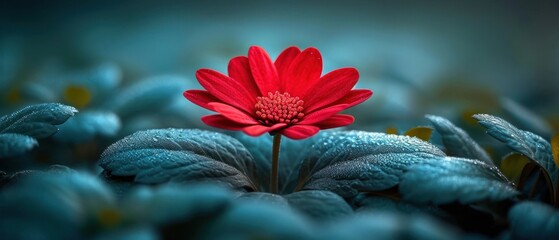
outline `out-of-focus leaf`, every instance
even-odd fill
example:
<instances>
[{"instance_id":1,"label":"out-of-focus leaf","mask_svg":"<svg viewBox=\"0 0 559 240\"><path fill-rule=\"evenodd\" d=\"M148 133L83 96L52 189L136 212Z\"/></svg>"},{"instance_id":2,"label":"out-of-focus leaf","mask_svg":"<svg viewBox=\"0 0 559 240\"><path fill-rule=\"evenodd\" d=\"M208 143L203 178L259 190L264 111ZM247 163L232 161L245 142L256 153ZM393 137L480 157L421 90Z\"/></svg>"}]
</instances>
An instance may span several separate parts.
<instances>
[{"instance_id":1,"label":"out-of-focus leaf","mask_svg":"<svg viewBox=\"0 0 559 240\"><path fill-rule=\"evenodd\" d=\"M235 240L248 239L311 239L312 235L312 229L310 224L297 212L293 211L288 208L278 208L276 204L270 204L259 201L238 201L217 219L207 226L203 232L201 239L231 239Z\"/></svg>"},{"instance_id":2,"label":"out-of-focus leaf","mask_svg":"<svg viewBox=\"0 0 559 240\"><path fill-rule=\"evenodd\" d=\"M72 171L68 169L57 168L48 172L36 172L19 179L17 183L3 189L0 193L0 211L2 215L0 219L0 226L3 239L25 239L41 237L52 239L76 239L85 233L81 232L88 225L92 226L105 224L98 214L114 205L115 200L109 190L94 176Z\"/></svg>"},{"instance_id":3,"label":"out-of-focus leaf","mask_svg":"<svg viewBox=\"0 0 559 240\"><path fill-rule=\"evenodd\" d=\"M365 194L359 194L355 199L356 212L379 211L389 211L394 213L411 214L427 214L444 218L448 217L446 213L441 209L431 205L418 205L398 199L397 199L375 195Z\"/></svg>"},{"instance_id":4,"label":"out-of-focus leaf","mask_svg":"<svg viewBox=\"0 0 559 240\"><path fill-rule=\"evenodd\" d=\"M557 168L559 168L559 134L555 134L552 138L551 142L552 152L555 164L556 164Z\"/></svg>"},{"instance_id":5,"label":"out-of-focus leaf","mask_svg":"<svg viewBox=\"0 0 559 240\"><path fill-rule=\"evenodd\" d=\"M247 192L249 193L244 193L238 197L239 200L246 201L260 201L268 203L277 205L279 207L289 207L289 203L288 203L287 199L280 195L264 192Z\"/></svg>"},{"instance_id":6,"label":"out-of-focus leaf","mask_svg":"<svg viewBox=\"0 0 559 240\"><path fill-rule=\"evenodd\" d=\"M500 101L502 106L506 113L516 121L512 121L518 124L522 128L527 129L527 130L546 137L546 138L550 136L552 132L552 127L543 119L530 110L514 101L508 98L504 98Z\"/></svg>"},{"instance_id":7,"label":"out-of-focus leaf","mask_svg":"<svg viewBox=\"0 0 559 240\"><path fill-rule=\"evenodd\" d=\"M162 108L160 106L169 104L176 96L180 96L184 90L184 87L187 80L178 76L161 76L141 81L127 88L118 94L115 98L105 102L105 107L103 108L117 113L122 119L142 112L152 112Z\"/></svg>"},{"instance_id":8,"label":"out-of-focus leaf","mask_svg":"<svg viewBox=\"0 0 559 240\"><path fill-rule=\"evenodd\" d=\"M114 230L103 232L97 235L92 239L99 240L125 240L129 239L140 240L156 240L160 238L154 229L146 226L141 226L137 227L134 227L122 229L118 228Z\"/></svg>"},{"instance_id":9,"label":"out-of-focus leaf","mask_svg":"<svg viewBox=\"0 0 559 240\"><path fill-rule=\"evenodd\" d=\"M5 134L0 134L0 158L16 156L24 153L30 150L39 144L34 138L25 135L10 133Z\"/></svg>"},{"instance_id":10,"label":"out-of-focus leaf","mask_svg":"<svg viewBox=\"0 0 559 240\"><path fill-rule=\"evenodd\" d=\"M434 240L453 239L459 239L460 235L457 230L432 218L422 215L410 215L394 214L393 212L379 211L375 211L367 213L363 213L344 218L321 227L317 232L317 239L377 239L381 240L402 239Z\"/></svg>"},{"instance_id":11,"label":"out-of-focus leaf","mask_svg":"<svg viewBox=\"0 0 559 240\"><path fill-rule=\"evenodd\" d=\"M430 159L434 156L444 156L443 152L433 145L419 139L405 136L392 135L381 133L375 133L355 131L331 132L326 133L314 143L302 165L299 177L299 189L312 189L333 191L343 197L355 196L360 191L374 191L383 190L397 185L404 170L407 166Z\"/></svg>"},{"instance_id":12,"label":"out-of-focus leaf","mask_svg":"<svg viewBox=\"0 0 559 240\"><path fill-rule=\"evenodd\" d=\"M431 137L433 130L433 129L429 127L420 126L409 129L406 133L405 131L404 135L418 138L424 141L429 141Z\"/></svg>"},{"instance_id":13,"label":"out-of-focus leaf","mask_svg":"<svg viewBox=\"0 0 559 240\"><path fill-rule=\"evenodd\" d=\"M288 201L290 206L298 210L316 221L332 221L344 216L350 215L353 213L353 209L349 206L343 198L336 194L328 191L311 190L309 191L302 191L289 194L284 196Z\"/></svg>"},{"instance_id":14,"label":"out-of-focus leaf","mask_svg":"<svg viewBox=\"0 0 559 240\"><path fill-rule=\"evenodd\" d=\"M508 218L511 226L510 229L510 239L559 239L559 210L545 204L534 202L523 202L516 205L509 211Z\"/></svg>"},{"instance_id":15,"label":"out-of-focus leaf","mask_svg":"<svg viewBox=\"0 0 559 240\"><path fill-rule=\"evenodd\" d=\"M427 161L410 167L407 172L403 175L399 188L400 192L405 200L417 203L426 203L443 204L457 201L461 203L466 204L487 200L492 201L498 201L513 197L519 194L498 169L494 165L490 165L478 160L449 157L438 157L432 161Z\"/></svg>"},{"instance_id":16,"label":"out-of-focus leaf","mask_svg":"<svg viewBox=\"0 0 559 240\"><path fill-rule=\"evenodd\" d=\"M283 138L280 148L279 173L279 187L280 193L286 194L292 192L297 183L297 179L300 167L315 139L320 138L320 133L318 136L303 140L292 140L287 138ZM240 141L250 152L254 158L258 182L260 183L260 191L268 191L270 180L272 145L272 137L267 135L259 137L251 137L245 134L235 134L234 137Z\"/></svg>"},{"instance_id":17,"label":"out-of-focus leaf","mask_svg":"<svg viewBox=\"0 0 559 240\"><path fill-rule=\"evenodd\" d=\"M437 131L442 137L443 143L447 150L449 155L452 156L475 159L477 159L491 165L494 165L494 163L486 152L462 129L457 127L448 120L442 117L438 116L430 115L426 115L426 117L433 125Z\"/></svg>"},{"instance_id":18,"label":"out-of-focus leaf","mask_svg":"<svg viewBox=\"0 0 559 240\"><path fill-rule=\"evenodd\" d=\"M473 116L480 122L478 123L487 128L487 133L499 140L507 144L507 146L516 151L523 154L534 161L546 170L554 184L554 188L558 186L559 176L559 167L554 162L550 143L541 137L528 131L519 130L514 126L502 119L497 117L485 114L478 114Z\"/></svg>"},{"instance_id":19,"label":"out-of-focus leaf","mask_svg":"<svg viewBox=\"0 0 559 240\"><path fill-rule=\"evenodd\" d=\"M163 185L157 188L153 189L146 187L140 187L134 190L123 200L121 209L125 214L126 220L131 222L146 221L158 225L162 225L176 222L187 221L194 218L208 215L214 212L224 211L226 207L230 205L234 196L227 188L213 184L201 184L179 185L169 184L171 185Z\"/></svg>"},{"instance_id":20,"label":"out-of-focus leaf","mask_svg":"<svg viewBox=\"0 0 559 240\"><path fill-rule=\"evenodd\" d=\"M511 153L504 157L502 161L501 160L501 164L500 168L502 173L511 181L517 183L521 175L522 171L526 164L530 163L530 159L523 155L518 153Z\"/></svg>"},{"instance_id":21,"label":"out-of-focus leaf","mask_svg":"<svg viewBox=\"0 0 559 240\"><path fill-rule=\"evenodd\" d=\"M135 182L153 184L167 182L210 181L217 181L225 183L234 188L245 188L258 189L257 185L252 181L254 169L253 158L245 147L234 138L218 133L200 130L178 129L157 129L137 132L115 143L107 148L101 156L100 166L114 176L134 176Z\"/></svg>"},{"instance_id":22,"label":"out-of-focus leaf","mask_svg":"<svg viewBox=\"0 0 559 240\"><path fill-rule=\"evenodd\" d=\"M31 105L9 115L3 116L0 120L0 133L17 133L30 136L36 138L42 138L47 137L55 133L59 129L55 126L63 123L78 111L73 107L57 103L47 103L43 104Z\"/></svg>"},{"instance_id":23,"label":"out-of-focus leaf","mask_svg":"<svg viewBox=\"0 0 559 240\"><path fill-rule=\"evenodd\" d=\"M115 114L110 112L94 111L85 111L75 116L59 126L60 130L54 135L54 138L60 141L78 143L90 140L97 136L101 136L108 137L116 135L121 126L120 118Z\"/></svg>"}]
</instances>

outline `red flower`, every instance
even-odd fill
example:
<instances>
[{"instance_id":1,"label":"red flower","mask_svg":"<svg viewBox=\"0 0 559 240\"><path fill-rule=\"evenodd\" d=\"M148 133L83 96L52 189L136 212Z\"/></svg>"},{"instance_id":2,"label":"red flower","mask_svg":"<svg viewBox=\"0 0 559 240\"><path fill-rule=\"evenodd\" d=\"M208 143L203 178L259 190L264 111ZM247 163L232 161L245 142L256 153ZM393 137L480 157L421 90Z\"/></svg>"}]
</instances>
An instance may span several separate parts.
<instances>
[{"instance_id":1,"label":"red flower","mask_svg":"<svg viewBox=\"0 0 559 240\"><path fill-rule=\"evenodd\" d=\"M368 99L373 93L369 90L352 90L359 77L358 71L354 68L343 68L335 70L321 77L322 67L322 60L320 52L314 48L308 48L302 51L295 47L290 47L284 50L273 63L266 51L260 47L254 46L249 49L248 57L240 56L231 59L228 66L228 76L210 69L199 69L195 74L200 84L207 90L186 90L183 95L189 100L202 107L220 113L202 117L202 121L208 125L219 128L230 130L241 130L250 136L258 136L267 132L278 133L293 139L303 139L316 134L319 130L344 126L351 124L355 120L352 116L338 113L345 109L352 107Z\"/></svg>"}]
</instances>

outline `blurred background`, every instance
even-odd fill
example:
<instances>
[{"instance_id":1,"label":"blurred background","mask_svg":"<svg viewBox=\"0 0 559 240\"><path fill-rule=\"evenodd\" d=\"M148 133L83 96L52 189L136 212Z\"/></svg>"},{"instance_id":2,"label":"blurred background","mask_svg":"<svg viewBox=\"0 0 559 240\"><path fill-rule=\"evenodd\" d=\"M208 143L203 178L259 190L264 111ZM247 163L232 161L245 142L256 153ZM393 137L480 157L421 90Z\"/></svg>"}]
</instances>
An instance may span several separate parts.
<instances>
[{"instance_id":1,"label":"blurred background","mask_svg":"<svg viewBox=\"0 0 559 240\"><path fill-rule=\"evenodd\" d=\"M424 114L439 114L454 121L461 127L483 133L470 118L471 114L483 112L501 116L526 129L531 130L547 138L559 130L559 27L559 1L237 1L1 1L0 62L1 114L7 114L29 104L44 102L61 102L79 108L83 124L68 122L76 126L63 127L51 142L65 141L70 143L72 152L58 159L73 158L77 147L83 157L95 160L106 145L138 129L162 127L192 127L205 128L198 119L207 112L181 98L185 89L200 88L194 77L197 68L212 68L225 73L229 59L238 55L246 55L250 45L263 46L274 59L286 47L294 45L304 48L311 46L317 47L323 55L325 73L340 67L353 66L360 71L361 77L357 87L372 89L374 96L364 104L349 110L358 119L350 128L377 131L393 128L403 131L414 126L427 124ZM83 138L81 126L92 131L90 138ZM166 89L154 91L162 84L168 84ZM91 121L101 127L91 130ZM138 97L139 91L152 97Z\"/></svg>"}]
</instances>

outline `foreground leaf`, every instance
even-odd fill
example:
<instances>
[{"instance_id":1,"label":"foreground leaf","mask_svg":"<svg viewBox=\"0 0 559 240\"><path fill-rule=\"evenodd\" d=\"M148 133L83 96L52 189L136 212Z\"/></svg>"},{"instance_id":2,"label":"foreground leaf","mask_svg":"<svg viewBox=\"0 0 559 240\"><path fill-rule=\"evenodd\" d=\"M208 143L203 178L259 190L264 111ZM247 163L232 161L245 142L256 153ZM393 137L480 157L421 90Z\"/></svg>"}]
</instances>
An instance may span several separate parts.
<instances>
[{"instance_id":1,"label":"foreground leaf","mask_svg":"<svg viewBox=\"0 0 559 240\"><path fill-rule=\"evenodd\" d=\"M432 218L422 215L414 215L394 214L393 212L379 211L364 213L341 219L340 220L320 227L317 233L317 239L377 239L381 240L402 239L439 240L450 239L460 239L460 232L453 228Z\"/></svg>"},{"instance_id":2,"label":"foreground leaf","mask_svg":"<svg viewBox=\"0 0 559 240\"><path fill-rule=\"evenodd\" d=\"M443 143L447 150L449 155L452 156L481 160L487 164L494 165L494 163L486 152L462 129L457 127L448 120L442 117L438 116L430 115L426 115L426 118L429 119L437 131L442 137Z\"/></svg>"},{"instance_id":3,"label":"foreground leaf","mask_svg":"<svg viewBox=\"0 0 559 240\"><path fill-rule=\"evenodd\" d=\"M44 138L50 136L58 131L57 125L64 123L69 118L73 116L78 111L73 107L57 103L46 103L44 104L31 105L9 115L3 116L0 120L0 133L16 133L30 136L36 138Z\"/></svg>"},{"instance_id":4,"label":"foreground leaf","mask_svg":"<svg viewBox=\"0 0 559 240\"><path fill-rule=\"evenodd\" d=\"M285 196L290 206L317 221L334 221L341 217L350 215L353 213L353 209L348 205L344 199L334 193L327 191L309 190L311 191L301 191L286 195Z\"/></svg>"},{"instance_id":5,"label":"foreground leaf","mask_svg":"<svg viewBox=\"0 0 559 240\"><path fill-rule=\"evenodd\" d=\"M112 222L101 222L102 218L98 218L98 213L111 208L115 200L110 192L95 176L80 173L67 169L58 169L48 172L36 172L18 180L17 184L8 187L0 191L0 211L2 215L0 222L3 238L8 239L20 239L35 238L40 236L52 239L78 239L83 234L82 230L86 224L103 224Z\"/></svg>"},{"instance_id":6,"label":"foreground leaf","mask_svg":"<svg viewBox=\"0 0 559 240\"><path fill-rule=\"evenodd\" d=\"M122 177L126 176L133 177L136 182L150 184L170 182L207 181L212 180L227 184L234 188L248 188L254 190L258 189L257 185L252 181L255 169L252 157L243 145L234 138L218 133L200 130L178 129L157 129L137 132L115 143L107 148L101 156L100 166L112 175Z\"/></svg>"},{"instance_id":7,"label":"foreground leaf","mask_svg":"<svg viewBox=\"0 0 559 240\"><path fill-rule=\"evenodd\" d=\"M0 158L7 157L11 157L23 154L38 145L38 142L33 138L25 135L10 133L0 134Z\"/></svg>"},{"instance_id":8,"label":"foreground leaf","mask_svg":"<svg viewBox=\"0 0 559 240\"><path fill-rule=\"evenodd\" d=\"M559 214L559 210L553 208L553 207L537 202L524 202L516 205L509 211L508 218L511 226L509 236L510 239L559 239Z\"/></svg>"},{"instance_id":9,"label":"foreground leaf","mask_svg":"<svg viewBox=\"0 0 559 240\"><path fill-rule=\"evenodd\" d=\"M238 201L218 218L204 228L201 239L312 239L312 226L306 219L296 212L288 208L280 208L275 204L270 204L259 201Z\"/></svg>"},{"instance_id":10,"label":"foreground leaf","mask_svg":"<svg viewBox=\"0 0 559 240\"><path fill-rule=\"evenodd\" d=\"M405 200L417 203L426 203L443 204L457 201L464 204L467 204L486 200L491 201L498 201L510 198L519 194L503 175L499 171L495 166L487 164L478 160L447 157L439 157L434 161L428 161L410 167L407 172L403 175L399 188L400 192Z\"/></svg>"}]
</instances>

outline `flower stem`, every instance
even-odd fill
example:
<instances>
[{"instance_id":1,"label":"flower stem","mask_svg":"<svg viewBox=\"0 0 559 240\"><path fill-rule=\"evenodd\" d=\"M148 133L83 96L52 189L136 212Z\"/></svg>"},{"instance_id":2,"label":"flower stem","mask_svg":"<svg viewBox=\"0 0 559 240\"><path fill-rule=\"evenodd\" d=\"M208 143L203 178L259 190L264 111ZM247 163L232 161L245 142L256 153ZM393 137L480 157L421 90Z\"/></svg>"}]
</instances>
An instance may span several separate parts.
<instances>
[{"instance_id":1,"label":"flower stem","mask_svg":"<svg viewBox=\"0 0 559 240\"><path fill-rule=\"evenodd\" d=\"M270 189L271 193L277 194L278 192L278 176L279 160L279 156L281 140L281 134L275 134L273 135L273 139L272 160L272 165L271 174Z\"/></svg>"}]
</instances>

